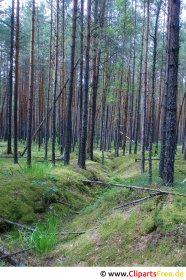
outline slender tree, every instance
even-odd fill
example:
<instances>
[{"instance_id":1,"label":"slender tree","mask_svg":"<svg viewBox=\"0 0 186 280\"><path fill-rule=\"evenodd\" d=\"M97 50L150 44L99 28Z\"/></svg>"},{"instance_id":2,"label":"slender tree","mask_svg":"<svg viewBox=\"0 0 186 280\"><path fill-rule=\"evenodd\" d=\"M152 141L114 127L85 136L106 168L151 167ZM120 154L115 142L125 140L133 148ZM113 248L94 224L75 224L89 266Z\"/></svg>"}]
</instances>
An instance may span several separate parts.
<instances>
[{"instance_id":1,"label":"slender tree","mask_svg":"<svg viewBox=\"0 0 186 280\"><path fill-rule=\"evenodd\" d=\"M15 79L14 98L14 163L18 163L18 131L17 127L18 123L17 116L18 115L17 110L18 95L19 83L19 24L20 26L19 19L19 0L17 0L16 17L16 45L15 64Z\"/></svg>"},{"instance_id":2,"label":"slender tree","mask_svg":"<svg viewBox=\"0 0 186 280\"><path fill-rule=\"evenodd\" d=\"M12 148L11 144L12 138L12 101L13 83L13 65L14 47L14 0L12 0L12 4L11 21L11 35L10 52L10 62L9 79L9 88L8 105L8 131L7 154L11 154L12 152Z\"/></svg>"},{"instance_id":3,"label":"slender tree","mask_svg":"<svg viewBox=\"0 0 186 280\"><path fill-rule=\"evenodd\" d=\"M154 119L155 101L155 92L156 74L156 69L157 51L157 41L158 25L159 17L161 6L162 1L160 0L158 4L156 16L154 32L153 41L154 46L153 53L153 57L152 76L152 85L151 100L150 104L151 108L150 113L151 113L150 118L150 123L149 142L149 152L148 156L149 172L149 183L152 183L152 146L154 138Z\"/></svg>"},{"instance_id":4,"label":"slender tree","mask_svg":"<svg viewBox=\"0 0 186 280\"><path fill-rule=\"evenodd\" d=\"M174 181L174 162L176 149L177 139L176 127L177 107L177 96L178 80L177 82L178 76L178 67L179 45L179 24L180 4L180 0L169 0L168 23L168 49L167 53L168 59L167 58L168 63L167 68L168 66L167 75L167 110L166 135L165 158L163 176L164 183L168 184L172 184Z\"/></svg>"},{"instance_id":5,"label":"slender tree","mask_svg":"<svg viewBox=\"0 0 186 280\"><path fill-rule=\"evenodd\" d=\"M51 78L52 59L52 44L53 26L53 0L51 2L50 25L50 35L49 52L49 56L48 73L48 85L47 92L46 109L46 116L45 133L45 146L44 155L44 159L47 160L48 156L48 147L49 129L49 108L50 104L49 100L50 96Z\"/></svg>"},{"instance_id":6,"label":"slender tree","mask_svg":"<svg viewBox=\"0 0 186 280\"><path fill-rule=\"evenodd\" d=\"M149 9L150 1L148 0L146 0L146 22L145 41L145 49L144 68L144 87L143 106L143 112L142 131L142 142L141 161L141 172L144 173L145 171L145 155L146 137L146 128L147 104L147 84L148 58L148 52L149 34Z\"/></svg>"},{"instance_id":7,"label":"slender tree","mask_svg":"<svg viewBox=\"0 0 186 280\"><path fill-rule=\"evenodd\" d=\"M91 0L88 0L87 5L87 25L86 44L85 63L85 68L84 79L85 83L84 87L83 104L82 126L81 140L80 145L81 152L81 156L79 164L80 167L84 169L86 168L86 163L85 165L86 158L86 154L87 134L87 130L88 110L88 102L89 82L89 63L90 43L90 31L91 9Z\"/></svg>"},{"instance_id":8,"label":"slender tree","mask_svg":"<svg viewBox=\"0 0 186 280\"><path fill-rule=\"evenodd\" d=\"M35 21L35 0L32 0L32 14L31 29L30 48L30 61L29 80L29 91L28 110L28 115L27 134L27 164L29 168L31 165L31 155L32 149L31 151L32 141L32 121L33 113L32 115L33 109L33 93L34 75L34 45Z\"/></svg>"},{"instance_id":9,"label":"slender tree","mask_svg":"<svg viewBox=\"0 0 186 280\"><path fill-rule=\"evenodd\" d=\"M71 148L72 132L72 111L71 113L72 105L72 100L74 89L74 65L75 57L76 37L76 32L77 12L77 6L78 0L73 0L73 8L72 27L72 38L71 57L70 73L69 88L67 100L67 117L65 133L65 144L64 163L65 165L69 164Z\"/></svg>"},{"instance_id":10,"label":"slender tree","mask_svg":"<svg viewBox=\"0 0 186 280\"><path fill-rule=\"evenodd\" d=\"M82 115L83 91L83 52L84 36L83 31L84 33L84 0L81 0L81 14L80 23L81 27L80 42L80 69L79 86L79 146L81 142L82 128ZM80 166L81 158L81 150L79 147L78 158L78 163Z\"/></svg>"},{"instance_id":11,"label":"slender tree","mask_svg":"<svg viewBox=\"0 0 186 280\"><path fill-rule=\"evenodd\" d=\"M56 101L57 84L58 66L58 48L59 24L59 0L56 0L56 18L55 35L55 61L54 74L54 78L53 95L53 102L52 119L52 161L54 165L55 163L55 151L56 133L56 104L55 99Z\"/></svg>"},{"instance_id":12,"label":"slender tree","mask_svg":"<svg viewBox=\"0 0 186 280\"><path fill-rule=\"evenodd\" d=\"M96 0L94 4L94 21L95 31L93 35L93 47L92 45L93 51L93 55L92 66L93 70L92 79L92 104L91 117L90 138L90 144L89 149L90 159L93 160L93 149L94 141L95 125L96 105L97 97L97 93L99 77L99 69L98 50L98 0Z\"/></svg>"}]
</instances>

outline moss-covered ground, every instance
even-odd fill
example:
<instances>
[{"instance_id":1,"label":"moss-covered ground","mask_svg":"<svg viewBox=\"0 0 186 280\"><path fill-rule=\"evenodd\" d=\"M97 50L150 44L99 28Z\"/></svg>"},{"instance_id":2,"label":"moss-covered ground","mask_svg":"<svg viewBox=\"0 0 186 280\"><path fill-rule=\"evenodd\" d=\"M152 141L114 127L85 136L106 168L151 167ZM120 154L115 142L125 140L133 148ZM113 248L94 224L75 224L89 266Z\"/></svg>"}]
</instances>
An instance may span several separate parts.
<instances>
[{"instance_id":1,"label":"moss-covered ground","mask_svg":"<svg viewBox=\"0 0 186 280\"><path fill-rule=\"evenodd\" d=\"M0 167L0 244L13 251L30 246L34 248L24 255L25 264L32 266L186 266L186 197L167 195L157 196L138 204L123 208L115 209L118 205L146 196L148 192L123 188L105 187L84 184L83 180L87 179L141 186L148 186L148 177L147 173L140 175L140 162L135 162L135 158L140 158L140 153L136 156L132 155L121 156L116 159L112 153L105 153L105 165L101 164L99 151L95 151L95 162L87 161L87 170L80 170L77 165L77 154L73 152L70 166L64 166L62 161L57 161L55 168L50 162L40 162L43 152L34 148L32 168L27 170L25 158L21 158L18 165L12 164L13 160L4 153L5 143L1 142ZM182 158L180 150L178 148L175 164L175 184L172 188L163 186L158 175L158 161L153 161L153 181L152 188L168 189L177 192L186 193L186 185L181 182L186 176L186 164ZM3 221L4 218L31 226L35 229L34 234L6 226ZM61 235L60 232L69 231L76 232L93 229L85 234L79 235ZM5 261L0 265L9 265Z\"/></svg>"}]
</instances>

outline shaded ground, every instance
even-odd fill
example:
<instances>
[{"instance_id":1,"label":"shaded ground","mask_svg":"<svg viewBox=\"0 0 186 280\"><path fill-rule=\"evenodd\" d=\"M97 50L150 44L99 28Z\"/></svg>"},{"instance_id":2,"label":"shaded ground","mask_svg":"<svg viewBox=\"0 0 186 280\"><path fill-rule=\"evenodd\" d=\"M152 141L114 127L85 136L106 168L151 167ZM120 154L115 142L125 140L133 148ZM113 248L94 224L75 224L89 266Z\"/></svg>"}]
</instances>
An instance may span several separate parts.
<instances>
[{"instance_id":1,"label":"shaded ground","mask_svg":"<svg viewBox=\"0 0 186 280\"><path fill-rule=\"evenodd\" d=\"M135 162L135 157L127 155L124 157L114 158L111 153L106 153L106 161L104 166L99 163L100 154L95 152L96 162L87 161L87 170L80 170L76 163L76 154L72 155L71 166L64 167L62 162L58 162L55 168L49 163L37 163L36 159L31 170L26 169L25 159L20 159L20 166L14 166L10 158L0 158L0 212L1 218L6 218L34 226L39 220L42 225L53 214L57 219L57 232L66 231L80 231L96 227L93 231L80 235L59 236L50 250L40 253L34 250L21 256L25 260L25 265L38 266L186 266L186 199L182 197L162 195L151 199L140 204L114 211L114 207L137 198L146 196L146 192L134 191L123 188L102 188L98 186L87 186L81 182L85 179L89 179L138 185L148 185L147 174L141 175L139 171L139 162ZM17 229L7 228L1 222L1 236L0 243L13 252L18 246L21 248L30 245L30 237L28 233L20 233ZM186 186L180 183L186 176L186 165L178 152L179 160L176 161L176 184L173 191L186 192ZM153 188L164 188L158 176L158 162L155 161L153 167L154 181ZM41 153L35 152L35 157L41 157ZM1 265L8 265L2 261Z\"/></svg>"}]
</instances>

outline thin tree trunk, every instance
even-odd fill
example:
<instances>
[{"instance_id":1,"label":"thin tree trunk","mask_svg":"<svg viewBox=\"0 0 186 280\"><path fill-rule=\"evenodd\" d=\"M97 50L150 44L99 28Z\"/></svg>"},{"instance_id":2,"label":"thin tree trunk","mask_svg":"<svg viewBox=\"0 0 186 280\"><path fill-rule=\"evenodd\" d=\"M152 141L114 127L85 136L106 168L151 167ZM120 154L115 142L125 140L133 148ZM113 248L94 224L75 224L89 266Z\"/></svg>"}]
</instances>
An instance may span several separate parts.
<instances>
[{"instance_id":1,"label":"thin tree trunk","mask_svg":"<svg viewBox=\"0 0 186 280\"><path fill-rule=\"evenodd\" d=\"M176 149L177 139L176 127L177 107L177 93L178 81L177 83L178 75L178 67L179 45L179 24L180 4L180 0L169 0L169 9L168 18L170 18L168 28L169 35L168 46L168 57L169 55L168 64L168 71L167 82L168 86L167 105L167 111L166 134L165 160L164 164L163 179L165 184L172 184L174 181L174 162Z\"/></svg>"},{"instance_id":2,"label":"thin tree trunk","mask_svg":"<svg viewBox=\"0 0 186 280\"><path fill-rule=\"evenodd\" d=\"M8 104L8 131L7 154L11 154L12 152L12 147L11 143L12 139L12 101L13 83L13 65L14 47L14 0L12 0L12 5L11 22L11 36L10 53L10 62L9 79L9 87Z\"/></svg>"},{"instance_id":3,"label":"thin tree trunk","mask_svg":"<svg viewBox=\"0 0 186 280\"><path fill-rule=\"evenodd\" d=\"M152 146L153 142L154 120L155 99L154 94L155 96L155 91L156 73L156 69L157 51L157 39L158 25L159 15L161 7L161 0L158 4L157 12L156 17L155 27L153 40L154 46L153 53L153 57L152 76L152 83L151 102L151 108L150 112L151 112L150 119L150 123L149 142L149 147L148 162L149 166L148 175L148 180L151 185L152 181Z\"/></svg>"},{"instance_id":4,"label":"thin tree trunk","mask_svg":"<svg viewBox=\"0 0 186 280\"><path fill-rule=\"evenodd\" d=\"M52 42L53 18L53 0L51 0L51 14L50 18L51 22L50 27L50 40L49 53L49 57L48 74L48 84L47 95L46 116L45 133L45 146L44 155L44 159L47 160L48 156L48 147L49 129L49 100L50 96L51 78L51 72L52 62L51 64L52 56Z\"/></svg>"},{"instance_id":5,"label":"thin tree trunk","mask_svg":"<svg viewBox=\"0 0 186 280\"><path fill-rule=\"evenodd\" d=\"M85 71L84 78L85 84L84 88L83 105L82 127L81 144L80 142L81 155L80 162L79 166L84 169L86 168L86 163L85 165L86 159L86 150L87 134L87 130L88 110L88 102L89 82L89 63L90 43L90 30L91 10L91 0L88 0L87 5L87 30L86 45L85 64Z\"/></svg>"},{"instance_id":6,"label":"thin tree trunk","mask_svg":"<svg viewBox=\"0 0 186 280\"><path fill-rule=\"evenodd\" d=\"M77 12L77 8L78 0L73 0L73 9L72 28L72 39L71 58L70 74L69 89L67 101L67 117L65 133L65 146L64 163L65 165L69 164L71 148L72 130L72 114L71 110L72 106L72 98L74 90L74 66L75 56L76 36L76 30Z\"/></svg>"},{"instance_id":7,"label":"thin tree trunk","mask_svg":"<svg viewBox=\"0 0 186 280\"><path fill-rule=\"evenodd\" d=\"M19 79L19 0L17 0L16 19L16 46L15 65L15 79L14 98L14 162L15 164L18 163L18 136L17 121L18 123L17 116L17 109L18 97Z\"/></svg>"},{"instance_id":8,"label":"thin tree trunk","mask_svg":"<svg viewBox=\"0 0 186 280\"><path fill-rule=\"evenodd\" d=\"M34 28L35 22L35 0L32 0L32 14L31 31L30 50L30 62L29 81L29 91L28 110L28 115L27 134L27 164L29 168L31 165L31 158L32 134L32 124L33 106L33 90L34 72L34 38L35 26Z\"/></svg>"},{"instance_id":9,"label":"thin tree trunk","mask_svg":"<svg viewBox=\"0 0 186 280\"><path fill-rule=\"evenodd\" d=\"M81 142L82 130L82 112L83 94L83 45L84 37L83 33L84 29L84 0L81 0L81 24L80 47L80 69L79 86L79 144L78 161L78 165L80 165L81 159L81 151L80 146Z\"/></svg>"},{"instance_id":10,"label":"thin tree trunk","mask_svg":"<svg viewBox=\"0 0 186 280\"><path fill-rule=\"evenodd\" d=\"M55 60L54 75L54 79L53 96L53 102L52 119L52 163L55 164L55 151L56 133L56 106L55 99L56 101L57 83L58 65L58 42L59 18L59 0L56 0L56 18L55 35Z\"/></svg>"},{"instance_id":11,"label":"thin tree trunk","mask_svg":"<svg viewBox=\"0 0 186 280\"><path fill-rule=\"evenodd\" d=\"M145 50L144 69L144 88L143 107L143 113L142 132L142 142L141 161L141 172L144 173L145 171L145 156L146 138L146 127L147 117L146 119L147 113L147 79L148 61L148 49L149 25L149 9L150 1L148 0L146 2L147 5L146 10L147 11L146 18L146 25L145 44Z\"/></svg>"},{"instance_id":12,"label":"thin tree trunk","mask_svg":"<svg viewBox=\"0 0 186 280\"><path fill-rule=\"evenodd\" d=\"M132 72L133 70L132 79L132 91L131 95L130 110L130 132L129 149L129 154L133 153L132 152L132 148L133 130L133 114L134 110L133 108L134 100L134 96L135 78L135 74L136 56L136 0L134 0L135 2L133 9L132 14L134 13L134 27L135 31L133 41L133 67ZM132 1L132 5L133 7L133 3Z\"/></svg>"},{"instance_id":13,"label":"thin tree trunk","mask_svg":"<svg viewBox=\"0 0 186 280\"><path fill-rule=\"evenodd\" d=\"M139 72L138 92L137 102L136 117L136 126L135 139L134 150L134 154L137 154L138 142L139 131L140 121L140 111L141 101L142 81L142 77L143 59L143 55L144 37L144 33L145 21L143 20L142 34L141 49L140 61ZM144 5L144 16L145 14L145 3Z\"/></svg>"},{"instance_id":14,"label":"thin tree trunk","mask_svg":"<svg viewBox=\"0 0 186 280\"><path fill-rule=\"evenodd\" d=\"M91 118L90 137L90 144L89 148L90 160L93 160L93 147L94 141L95 121L96 108L97 94L98 85L99 77L99 76L100 50L98 54L97 52L98 46L98 34L97 30L94 32L93 39L93 63L92 61L93 67L93 72L92 85L93 83L92 90L92 105ZM94 25L96 29L99 27L97 27L98 23L98 0L96 0L94 4Z\"/></svg>"}]
</instances>

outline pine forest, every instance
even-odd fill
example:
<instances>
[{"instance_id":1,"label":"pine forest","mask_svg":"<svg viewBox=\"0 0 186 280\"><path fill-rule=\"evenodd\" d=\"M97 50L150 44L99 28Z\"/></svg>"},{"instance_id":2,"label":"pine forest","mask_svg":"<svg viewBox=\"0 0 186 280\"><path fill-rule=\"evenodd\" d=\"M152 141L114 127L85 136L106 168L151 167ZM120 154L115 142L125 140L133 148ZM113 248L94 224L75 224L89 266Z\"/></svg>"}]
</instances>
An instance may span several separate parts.
<instances>
[{"instance_id":1,"label":"pine forest","mask_svg":"<svg viewBox=\"0 0 186 280\"><path fill-rule=\"evenodd\" d=\"M58 266L62 267L97 266L161 266L168 267L186 266L186 0L9 0L0 0L0 266Z\"/></svg>"}]
</instances>

